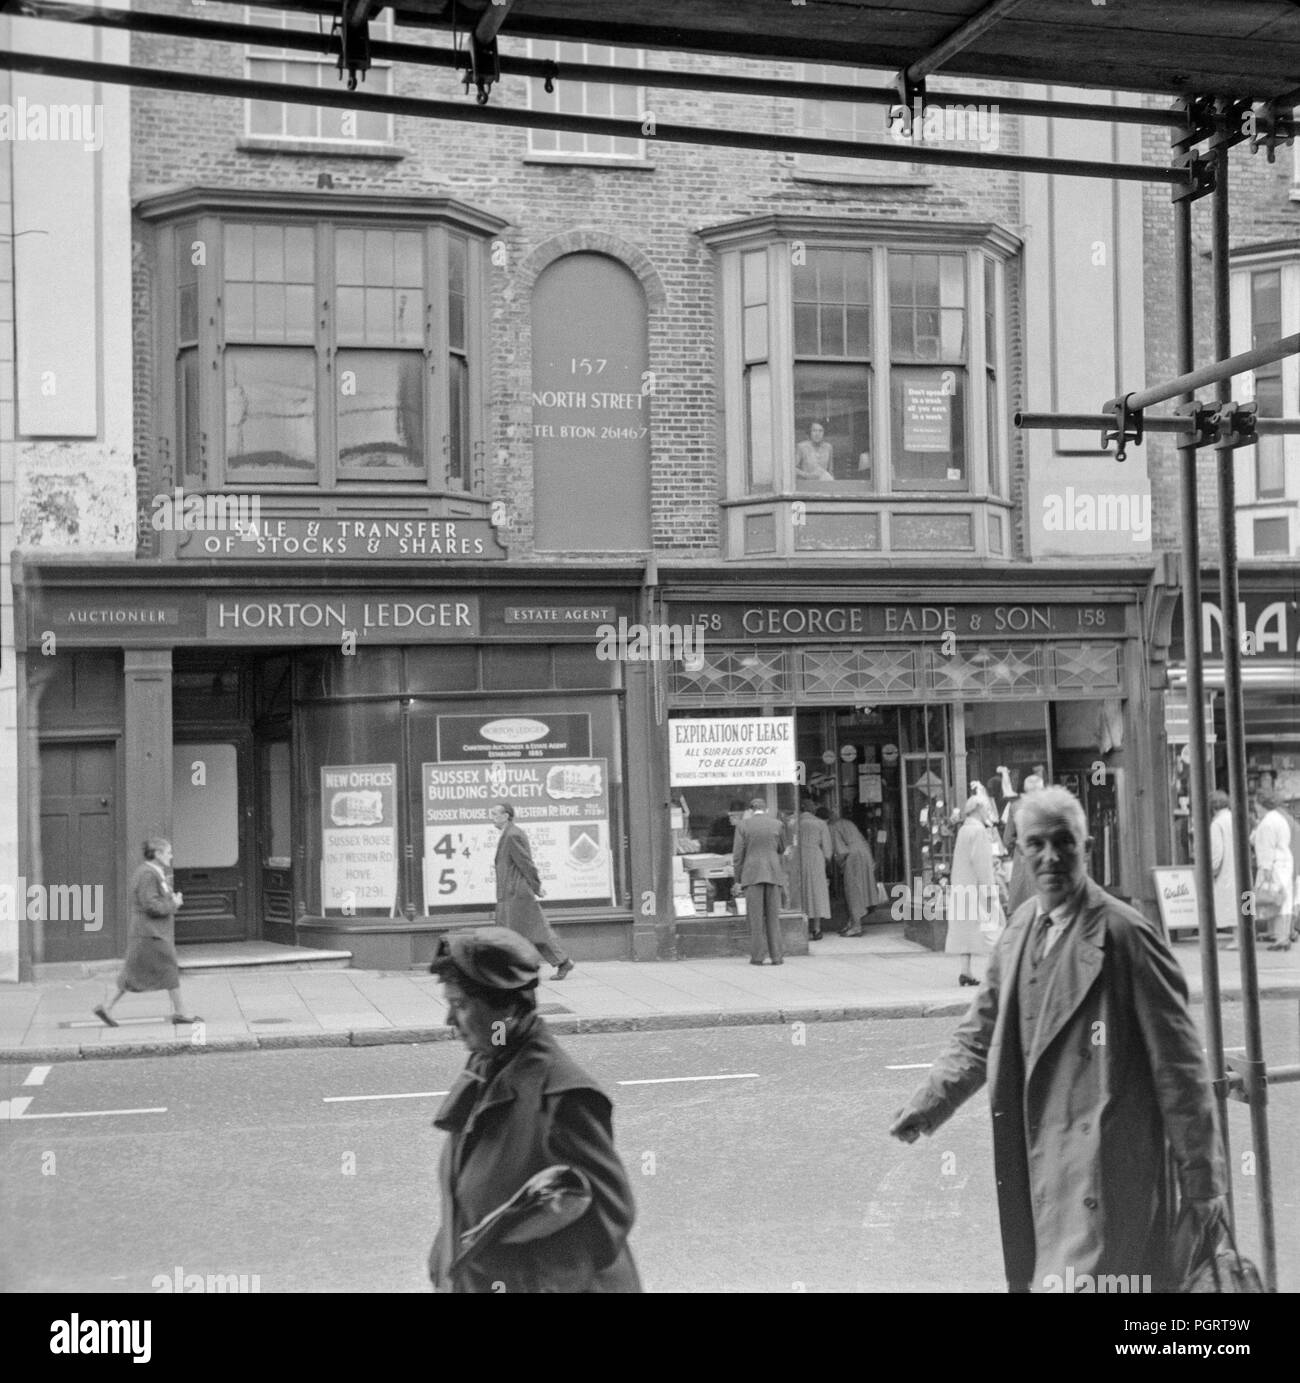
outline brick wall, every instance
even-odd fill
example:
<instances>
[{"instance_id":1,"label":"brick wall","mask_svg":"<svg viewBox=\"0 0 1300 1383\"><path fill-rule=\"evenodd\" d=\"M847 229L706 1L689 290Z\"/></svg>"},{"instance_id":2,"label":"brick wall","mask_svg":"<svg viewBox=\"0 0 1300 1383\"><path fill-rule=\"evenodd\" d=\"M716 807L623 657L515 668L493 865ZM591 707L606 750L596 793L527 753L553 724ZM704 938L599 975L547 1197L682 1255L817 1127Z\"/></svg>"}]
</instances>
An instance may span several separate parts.
<instances>
[{"instance_id":1,"label":"brick wall","mask_svg":"<svg viewBox=\"0 0 1300 1383\"><path fill-rule=\"evenodd\" d=\"M661 295L650 303L650 366L657 379L652 408L654 543L666 554L707 557L718 555L720 459L715 429L714 260L695 232L710 225L769 212L998 222L1015 231L1021 219L1018 174L930 168L923 183L858 186L798 180L794 155L645 141L651 169L529 164L527 130L395 117L395 142L405 155L400 160L243 151L244 103L212 97L135 89L133 191L137 197L183 184L314 190L322 173L349 194L448 194L508 220L503 263L493 265L490 308L491 346L492 485L518 518L511 535L514 555L527 555L531 541L531 478L528 339L530 274L559 238L582 232L585 245L614 252ZM645 92L645 110L660 124L698 124L791 135L799 133L794 102L662 89ZM136 278L139 456L153 455L152 391L166 386L150 356L151 263L147 230L141 228ZM243 50L136 34L132 62L149 66L244 76ZM797 67L649 52L649 65L795 79ZM456 78L446 70L398 68L396 94L468 102ZM509 77L492 94L494 105L523 107L523 79ZM1000 120L999 151L1019 148L1016 121ZM992 83L962 82L968 100L996 100ZM1018 399L1020 354L1013 336L1010 353L1010 399ZM402 30L400 40L447 46L450 37ZM144 10L193 14L191 5L145 0ZM1013 290L1008 323L1018 325L1020 300ZM502 52L523 52L520 43L503 39Z\"/></svg>"}]
</instances>

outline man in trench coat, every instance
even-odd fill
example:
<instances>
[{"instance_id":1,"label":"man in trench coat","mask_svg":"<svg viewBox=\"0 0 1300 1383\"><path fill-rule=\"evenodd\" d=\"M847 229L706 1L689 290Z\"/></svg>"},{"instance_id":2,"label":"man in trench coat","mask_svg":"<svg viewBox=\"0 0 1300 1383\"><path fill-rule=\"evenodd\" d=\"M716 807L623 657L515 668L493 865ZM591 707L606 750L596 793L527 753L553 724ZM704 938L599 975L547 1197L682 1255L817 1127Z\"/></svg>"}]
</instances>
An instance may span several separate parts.
<instances>
[{"instance_id":1,"label":"man in trench coat","mask_svg":"<svg viewBox=\"0 0 1300 1383\"><path fill-rule=\"evenodd\" d=\"M1006 1274L1011 1291L1171 1290L1168 1243L1171 1213L1165 1181L1166 1147L1174 1154L1181 1196L1200 1225L1224 1213L1225 1171L1213 1100L1180 966L1149 921L1093 884L1085 870L1090 841L1080 803L1065 789L1050 787L1028 798L1019 809L1018 844L1033 875L1037 897L1020 908L1002 935L967 1017L912 1100L897 1116L890 1132L908 1143L934 1131L988 1080L993 1118L994 1157Z\"/></svg>"},{"instance_id":2,"label":"man in trench coat","mask_svg":"<svg viewBox=\"0 0 1300 1383\"><path fill-rule=\"evenodd\" d=\"M514 806L501 802L491 807L490 816L500 833L495 858L496 907L495 922L522 936L533 944L545 960L558 967L551 980L563 980L572 970L575 964L562 949L538 901L543 891L527 836L514 820Z\"/></svg>"}]
</instances>

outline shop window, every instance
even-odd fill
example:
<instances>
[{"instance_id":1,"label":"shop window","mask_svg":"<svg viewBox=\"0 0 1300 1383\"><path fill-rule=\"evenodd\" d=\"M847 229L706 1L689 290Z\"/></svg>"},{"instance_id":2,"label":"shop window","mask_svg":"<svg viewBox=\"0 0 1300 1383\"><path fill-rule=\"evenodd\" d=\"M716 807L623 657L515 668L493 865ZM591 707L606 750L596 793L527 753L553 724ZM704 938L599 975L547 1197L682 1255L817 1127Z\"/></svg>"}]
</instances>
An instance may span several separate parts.
<instances>
[{"instance_id":1,"label":"shop window","mask_svg":"<svg viewBox=\"0 0 1300 1383\"><path fill-rule=\"evenodd\" d=\"M619 665L616 661L598 659L594 648L584 645L558 645L553 648L554 664L554 685L561 689L599 688L603 689L615 686Z\"/></svg>"},{"instance_id":2,"label":"shop window","mask_svg":"<svg viewBox=\"0 0 1300 1383\"><path fill-rule=\"evenodd\" d=\"M897 142L891 131L890 105L880 102L860 102L807 98L797 102L798 133L804 137L848 141L862 144L908 142L900 136ZM911 161L876 160L799 153L798 176L837 181L914 181L919 171ZM800 79L806 82L882 89L893 85L894 74L884 69L845 67L823 64L802 64Z\"/></svg>"},{"instance_id":3,"label":"shop window","mask_svg":"<svg viewBox=\"0 0 1300 1383\"><path fill-rule=\"evenodd\" d=\"M381 648L359 648L353 655L345 654L340 651L331 652L326 663L324 680L327 696L349 696L394 693L400 689L402 651L397 648L385 647Z\"/></svg>"},{"instance_id":4,"label":"shop window","mask_svg":"<svg viewBox=\"0 0 1300 1383\"><path fill-rule=\"evenodd\" d=\"M406 648L406 689L413 693L429 693L476 690L479 686L479 650L471 646L432 646Z\"/></svg>"},{"instance_id":5,"label":"shop window","mask_svg":"<svg viewBox=\"0 0 1300 1383\"><path fill-rule=\"evenodd\" d=\"M511 690L549 687L551 683L550 651L547 647L489 646L482 650L483 690Z\"/></svg>"},{"instance_id":6,"label":"shop window","mask_svg":"<svg viewBox=\"0 0 1300 1383\"><path fill-rule=\"evenodd\" d=\"M478 492L485 479L472 460L485 428L471 404L482 343L475 315L483 310L481 244L431 216L427 222L252 220L214 215L183 221L164 233L167 298L165 353L175 374L161 426L178 453L178 475L195 486L272 485L331 490L353 482Z\"/></svg>"},{"instance_id":7,"label":"shop window","mask_svg":"<svg viewBox=\"0 0 1300 1383\"><path fill-rule=\"evenodd\" d=\"M543 79L528 79L528 106L533 111L582 115L600 118L641 121L644 107L644 88L629 85L557 79L549 93ZM644 140L586 132L529 129L529 155L564 161L644 160ZM641 50L621 49L591 43L529 40L528 55L536 60L626 68L644 66Z\"/></svg>"},{"instance_id":8,"label":"shop window","mask_svg":"<svg viewBox=\"0 0 1300 1383\"><path fill-rule=\"evenodd\" d=\"M388 114L274 101L246 100L246 133L255 138L354 144L386 144L392 141L392 116ZM337 61L331 53L249 45L245 56L248 79L286 85L336 89L340 80ZM327 35L334 20L326 16L249 6L247 23L258 26ZM366 93L390 95L392 73L390 63L374 58L364 79ZM377 15L370 21L373 38L392 40L392 14Z\"/></svg>"}]
</instances>

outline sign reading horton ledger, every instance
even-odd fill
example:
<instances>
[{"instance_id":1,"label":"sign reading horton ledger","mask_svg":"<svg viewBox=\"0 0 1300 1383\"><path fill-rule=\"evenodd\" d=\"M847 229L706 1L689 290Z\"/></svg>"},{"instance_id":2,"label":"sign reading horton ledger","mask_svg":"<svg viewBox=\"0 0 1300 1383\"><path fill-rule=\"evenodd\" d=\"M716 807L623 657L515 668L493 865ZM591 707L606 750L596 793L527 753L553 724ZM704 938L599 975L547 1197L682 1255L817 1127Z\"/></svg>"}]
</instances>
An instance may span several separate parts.
<instances>
[{"instance_id":1,"label":"sign reading horton ledger","mask_svg":"<svg viewBox=\"0 0 1300 1383\"><path fill-rule=\"evenodd\" d=\"M346 915L379 909L392 913L396 898L397 861L396 838L396 764L345 765L321 767L321 904L323 911L340 911Z\"/></svg>"},{"instance_id":2,"label":"sign reading horton ledger","mask_svg":"<svg viewBox=\"0 0 1300 1383\"><path fill-rule=\"evenodd\" d=\"M495 904L494 863L499 834L488 813L494 803L505 800L514 806L516 823L526 831L545 895L542 903L613 902L607 761L588 757L421 765L424 824L424 895L427 914Z\"/></svg>"},{"instance_id":3,"label":"sign reading horton ledger","mask_svg":"<svg viewBox=\"0 0 1300 1383\"><path fill-rule=\"evenodd\" d=\"M796 777L794 719L791 715L706 719L683 718L670 720L670 781L673 786L736 785L794 782Z\"/></svg>"}]
</instances>

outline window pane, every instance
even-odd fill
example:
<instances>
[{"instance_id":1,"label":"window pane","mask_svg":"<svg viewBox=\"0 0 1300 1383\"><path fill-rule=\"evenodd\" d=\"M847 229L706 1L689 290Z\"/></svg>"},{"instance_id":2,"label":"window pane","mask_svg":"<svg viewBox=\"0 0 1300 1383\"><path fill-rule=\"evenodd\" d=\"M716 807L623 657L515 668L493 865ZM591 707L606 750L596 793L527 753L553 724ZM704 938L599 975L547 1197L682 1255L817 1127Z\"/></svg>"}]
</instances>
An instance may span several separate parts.
<instances>
[{"instance_id":1,"label":"window pane","mask_svg":"<svg viewBox=\"0 0 1300 1383\"><path fill-rule=\"evenodd\" d=\"M941 314L939 349L940 358L949 361L965 359L965 341L964 337L965 315L964 311L945 309Z\"/></svg>"},{"instance_id":2,"label":"window pane","mask_svg":"<svg viewBox=\"0 0 1300 1383\"><path fill-rule=\"evenodd\" d=\"M488 646L482 649L484 690L549 689L551 684L550 652L547 647L509 646Z\"/></svg>"},{"instance_id":3,"label":"window pane","mask_svg":"<svg viewBox=\"0 0 1300 1383\"><path fill-rule=\"evenodd\" d=\"M252 284L228 284L225 296L225 330L228 338L241 340L252 339L254 335L254 290Z\"/></svg>"},{"instance_id":4,"label":"window pane","mask_svg":"<svg viewBox=\"0 0 1300 1383\"><path fill-rule=\"evenodd\" d=\"M772 437L771 398L771 373L768 365L755 365L746 369L744 377L746 400L747 464L749 491L770 491L773 487L774 475Z\"/></svg>"},{"instance_id":5,"label":"window pane","mask_svg":"<svg viewBox=\"0 0 1300 1383\"><path fill-rule=\"evenodd\" d=\"M247 282L253 280L253 229L251 225L237 224L228 224L225 228L224 255L224 267L227 283L235 280Z\"/></svg>"},{"instance_id":6,"label":"window pane","mask_svg":"<svg viewBox=\"0 0 1300 1383\"><path fill-rule=\"evenodd\" d=\"M395 252L395 282L401 286L421 288L424 280L423 259L423 236L419 233L397 233L394 238Z\"/></svg>"},{"instance_id":7,"label":"window pane","mask_svg":"<svg viewBox=\"0 0 1300 1383\"><path fill-rule=\"evenodd\" d=\"M553 649L555 687L565 689L590 688L608 688L614 685L614 675L618 665L613 660L596 658L595 648L569 645L555 645Z\"/></svg>"},{"instance_id":8,"label":"window pane","mask_svg":"<svg viewBox=\"0 0 1300 1383\"><path fill-rule=\"evenodd\" d=\"M900 488L967 489L965 446L965 371L961 369L905 369L895 367L890 375L893 482Z\"/></svg>"},{"instance_id":9,"label":"window pane","mask_svg":"<svg viewBox=\"0 0 1300 1383\"><path fill-rule=\"evenodd\" d=\"M988 481L990 494L997 495L1001 494L1000 433L996 380L992 372L986 372L986 407L987 429L986 441L988 461Z\"/></svg>"},{"instance_id":10,"label":"window pane","mask_svg":"<svg viewBox=\"0 0 1300 1383\"><path fill-rule=\"evenodd\" d=\"M255 333L259 339L271 341L284 339L285 329L285 287L280 283L258 283L255 292Z\"/></svg>"},{"instance_id":11,"label":"window pane","mask_svg":"<svg viewBox=\"0 0 1300 1383\"><path fill-rule=\"evenodd\" d=\"M337 291L336 333L340 342L355 343L363 343L365 339L365 290L359 287L340 287Z\"/></svg>"},{"instance_id":12,"label":"window pane","mask_svg":"<svg viewBox=\"0 0 1300 1383\"><path fill-rule=\"evenodd\" d=\"M370 111L355 112L357 118L356 139L373 142L389 142L391 138L391 115Z\"/></svg>"},{"instance_id":13,"label":"window pane","mask_svg":"<svg viewBox=\"0 0 1300 1383\"><path fill-rule=\"evenodd\" d=\"M177 407L177 429L181 450L181 473L186 481L201 481L202 466L199 432L199 382L198 355L196 350L187 350L180 355Z\"/></svg>"},{"instance_id":14,"label":"window pane","mask_svg":"<svg viewBox=\"0 0 1300 1383\"><path fill-rule=\"evenodd\" d=\"M850 356L867 357L871 356L871 326L870 309L866 307L851 307L846 310L846 327L847 333L846 354Z\"/></svg>"},{"instance_id":15,"label":"window pane","mask_svg":"<svg viewBox=\"0 0 1300 1383\"><path fill-rule=\"evenodd\" d=\"M818 308L813 304L795 303L794 311L795 355L816 355L818 346Z\"/></svg>"},{"instance_id":16,"label":"window pane","mask_svg":"<svg viewBox=\"0 0 1300 1383\"><path fill-rule=\"evenodd\" d=\"M940 304L946 308L959 308L965 305L965 262L962 257L954 255L945 255L940 258Z\"/></svg>"},{"instance_id":17,"label":"window pane","mask_svg":"<svg viewBox=\"0 0 1300 1383\"><path fill-rule=\"evenodd\" d=\"M313 284L315 275L315 233L311 227L294 226L285 228L285 277L288 282L299 284Z\"/></svg>"},{"instance_id":18,"label":"window pane","mask_svg":"<svg viewBox=\"0 0 1300 1383\"><path fill-rule=\"evenodd\" d=\"M286 340L311 341L314 335L314 290L310 285L294 283L286 288L285 319Z\"/></svg>"},{"instance_id":19,"label":"window pane","mask_svg":"<svg viewBox=\"0 0 1300 1383\"><path fill-rule=\"evenodd\" d=\"M767 302L767 286L766 255L765 251L742 254L742 300L745 307Z\"/></svg>"},{"instance_id":20,"label":"window pane","mask_svg":"<svg viewBox=\"0 0 1300 1383\"><path fill-rule=\"evenodd\" d=\"M340 285L356 286L364 283L363 256L364 232L353 228L346 228L337 230L334 241L336 281Z\"/></svg>"},{"instance_id":21,"label":"window pane","mask_svg":"<svg viewBox=\"0 0 1300 1383\"><path fill-rule=\"evenodd\" d=\"M1274 555L1281 556L1289 556L1289 521L1285 516L1276 518L1256 519L1254 523L1254 544L1256 556Z\"/></svg>"},{"instance_id":22,"label":"window pane","mask_svg":"<svg viewBox=\"0 0 1300 1383\"><path fill-rule=\"evenodd\" d=\"M796 429L795 482L798 489L815 489L832 484L875 485L870 432L871 370L866 365L795 364L795 415Z\"/></svg>"},{"instance_id":23,"label":"window pane","mask_svg":"<svg viewBox=\"0 0 1300 1383\"><path fill-rule=\"evenodd\" d=\"M1280 270L1252 273L1251 280L1252 348L1280 338L1281 307Z\"/></svg>"},{"instance_id":24,"label":"window pane","mask_svg":"<svg viewBox=\"0 0 1300 1383\"><path fill-rule=\"evenodd\" d=\"M405 650L407 689L411 693L474 690L478 689L478 649L472 646L424 647L410 647Z\"/></svg>"},{"instance_id":25,"label":"window pane","mask_svg":"<svg viewBox=\"0 0 1300 1383\"><path fill-rule=\"evenodd\" d=\"M393 341L395 309L392 290L385 288L367 288L365 292L366 304L366 342L387 343Z\"/></svg>"},{"instance_id":26,"label":"window pane","mask_svg":"<svg viewBox=\"0 0 1300 1383\"><path fill-rule=\"evenodd\" d=\"M256 135L279 136L283 133L284 102L254 100L249 102L249 133ZM251 79L282 84L283 80L282 64L274 62L249 61L249 75Z\"/></svg>"},{"instance_id":27,"label":"window pane","mask_svg":"<svg viewBox=\"0 0 1300 1383\"><path fill-rule=\"evenodd\" d=\"M468 489L469 480L468 391L468 369L466 361L453 353L449 360L448 388L449 392L448 483Z\"/></svg>"},{"instance_id":28,"label":"window pane","mask_svg":"<svg viewBox=\"0 0 1300 1383\"><path fill-rule=\"evenodd\" d=\"M844 255L845 284L845 301L854 304L868 304L871 300L871 257L869 253L850 252Z\"/></svg>"},{"instance_id":29,"label":"window pane","mask_svg":"<svg viewBox=\"0 0 1300 1383\"><path fill-rule=\"evenodd\" d=\"M365 282L370 285L391 285L394 281L394 252L393 235L390 231L366 231L365 242Z\"/></svg>"},{"instance_id":30,"label":"window pane","mask_svg":"<svg viewBox=\"0 0 1300 1383\"><path fill-rule=\"evenodd\" d=\"M448 319L449 345L454 349L461 350L465 349L465 298L458 294L448 294Z\"/></svg>"},{"instance_id":31,"label":"window pane","mask_svg":"<svg viewBox=\"0 0 1300 1383\"><path fill-rule=\"evenodd\" d=\"M1279 435L1264 435L1256 445L1256 490L1258 499L1285 496L1284 436ZM1281 417L1283 410L1283 396L1282 379L1276 364L1255 373L1255 399L1258 417Z\"/></svg>"},{"instance_id":32,"label":"window pane","mask_svg":"<svg viewBox=\"0 0 1300 1383\"><path fill-rule=\"evenodd\" d=\"M828 306L822 306L821 313L819 340L819 354L823 356L841 356L845 354L845 341L843 313Z\"/></svg>"},{"instance_id":33,"label":"window pane","mask_svg":"<svg viewBox=\"0 0 1300 1383\"><path fill-rule=\"evenodd\" d=\"M768 315L766 305L744 308L744 354L746 361L766 360L768 352Z\"/></svg>"},{"instance_id":34,"label":"window pane","mask_svg":"<svg viewBox=\"0 0 1300 1383\"><path fill-rule=\"evenodd\" d=\"M254 251L255 279L265 282L282 282L284 278L284 258L283 231L279 226L255 225L254 230Z\"/></svg>"},{"instance_id":35,"label":"window pane","mask_svg":"<svg viewBox=\"0 0 1300 1383\"><path fill-rule=\"evenodd\" d=\"M348 469L423 469L424 460L422 356L414 352L347 350L339 351L337 359L340 380L347 378L356 392L342 392L338 401L338 437L340 465Z\"/></svg>"},{"instance_id":36,"label":"window pane","mask_svg":"<svg viewBox=\"0 0 1300 1383\"><path fill-rule=\"evenodd\" d=\"M423 297L421 292L407 289L395 290L394 299L395 319L393 340L394 344L413 346L421 346L423 339Z\"/></svg>"},{"instance_id":37,"label":"window pane","mask_svg":"<svg viewBox=\"0 0 1300 1383\"><path fill-rule=\"evenodd\" d=\"M225 350L226 386L226 435L227 465L230 470L288 469L309 474L316 472L315 405L315 356L311 350L239 347Z\"/></svg>"},{"instance_id":38,"label":"window pane","mask_svg":"<svg viewBox=\"0 0 1300 1383\"><path fill-rule=\"evenodd\" d=\"M197 339L198 322L197 285L193 283L180 285L178 298L179 312L178 334L181 342L191 342Z\"/></svg>"}]
</instances>

